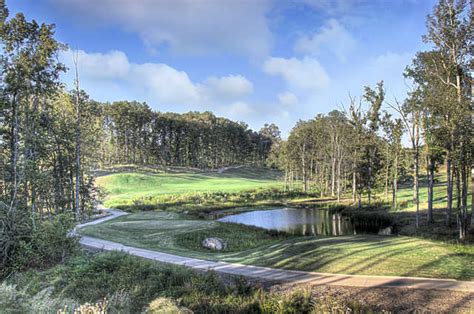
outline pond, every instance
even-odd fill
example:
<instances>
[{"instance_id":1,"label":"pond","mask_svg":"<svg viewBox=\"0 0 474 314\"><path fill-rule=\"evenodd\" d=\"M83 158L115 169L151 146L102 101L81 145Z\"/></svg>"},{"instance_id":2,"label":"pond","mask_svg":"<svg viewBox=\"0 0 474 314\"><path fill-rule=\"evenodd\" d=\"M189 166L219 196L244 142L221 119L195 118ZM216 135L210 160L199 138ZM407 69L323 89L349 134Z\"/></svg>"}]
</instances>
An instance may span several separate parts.
<instances>
[{"instance_id":1,"label":"pond","mask_svg":"<svg viewBox=\"0 0 474 314\"><path fill-rule=\"evenodd\" d=\"M337 236L369 233L376 234L391 234L391 227L386 225L380 225L377 221L360 223L355 223L351 218L327 209L313 208L280 208L268 210L257 210L231 215L219 219L217 221L237 223L259 227L270 230L276 230L295 235L320 235Z\"/></svg>"}]
</instances>

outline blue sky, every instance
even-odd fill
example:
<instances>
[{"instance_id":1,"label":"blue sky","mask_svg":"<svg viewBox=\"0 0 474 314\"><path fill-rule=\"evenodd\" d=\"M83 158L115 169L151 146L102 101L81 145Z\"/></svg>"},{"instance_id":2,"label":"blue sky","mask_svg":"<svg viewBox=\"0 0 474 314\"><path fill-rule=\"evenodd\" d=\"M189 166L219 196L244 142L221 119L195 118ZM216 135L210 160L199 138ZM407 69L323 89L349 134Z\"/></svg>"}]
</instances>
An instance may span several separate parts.
<instances>
[{"instance_id":1,"label":"blue sky","mask_svg":"<svg viewBox=\"0 0 474 314\"><path fill-rule=\"evenodd\" d=\"M221 116L244 121L253 129L259 129L266 121L278 124L285 136L298 119L306 119L347 105L348 95L360 96L364 86L384 79L388 99L403 98L410 84L401 75L417 51L427 49L420 38L425 32L425 19L435 5L435 0L298 0L278 1L256 0L100 0L6 0L10 13L24 12L29 19L57 24L57 39L69 45L70 50L60 54L61 61L72 68L72 50L78 51L81 86L95 99L100 101L133 100L146 101L154 110L179 112L210 110ZM62 76L65 83L72 87L72 72Z\"/></svg>"}]
</instances>

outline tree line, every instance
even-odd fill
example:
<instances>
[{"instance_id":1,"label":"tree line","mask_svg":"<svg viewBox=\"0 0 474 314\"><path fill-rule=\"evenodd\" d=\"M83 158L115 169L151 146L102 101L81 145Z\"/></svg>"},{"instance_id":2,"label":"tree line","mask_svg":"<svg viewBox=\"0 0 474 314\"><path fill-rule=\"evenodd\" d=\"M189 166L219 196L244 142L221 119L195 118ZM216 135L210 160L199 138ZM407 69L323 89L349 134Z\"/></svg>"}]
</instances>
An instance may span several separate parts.
<instances>
[{"instance_id":1,"label":"tree line","mask_svg":"<svg viewBox=\"0 0 474 314\"><path fill-rule=\"evenodd\" d=\"M281 136L277 126L273 124L266 125L258 132L252 131L244 122L235 122L225 118L217 117L210 112L189 112L184 114L155 112L145 103L122 101L103 105L102 109L103 129L101 156L100 160L103 165L111 165L123 163L146 164L192 167L201 168L215 168L238 164L244 164L258 166L264 166L268 154L274 140Z\"/></svg>"},{"instance_id":2,"label":"tree line","mask_svg":"<svg viewBox=\"0 0 474 314\"><path fill-rule=\"evenodd\" d=\"M465 239L469 230L468 199L469 171L474 181L473 154L474 149L473 132L474 109L473 94L473 34L474 30L472 7L466 0L441 0L427 18L427 33L422 40L432 46L431 50L417 53L412 62L405 70L404 75L413 84L405 100L387 100L383 82L379 82L375 87L366 86L360 99L350 96L343 110L333 111L326 115L319 115L309 121L299 121L290 133L287 141L280 142L273 147L268 161L270 165L277 166L285 172L285 180L290 188L295 180L301 180L304 191L312 187L319 190L321 194L341 197L341 193L351 192L354 203L362 207L362 195L366 196L368 205L372 202L374 187L384 190L387 197L391 189L392 207L397 208L397 194L400 180L411 174L413 189L413 198L416 208L416 228L420 226L419 183L423 165L428 180L427 217L428 224L434 222L433 211L435 171L445 164L447 181L445 193L447 205L445 211L445 224L450 227L454 221L458 225L459 239ZM409 140L410 148L404 148L402 141L404 135ZM456 218L453 222L453 208Z\"/></svg>"}]
</instances>

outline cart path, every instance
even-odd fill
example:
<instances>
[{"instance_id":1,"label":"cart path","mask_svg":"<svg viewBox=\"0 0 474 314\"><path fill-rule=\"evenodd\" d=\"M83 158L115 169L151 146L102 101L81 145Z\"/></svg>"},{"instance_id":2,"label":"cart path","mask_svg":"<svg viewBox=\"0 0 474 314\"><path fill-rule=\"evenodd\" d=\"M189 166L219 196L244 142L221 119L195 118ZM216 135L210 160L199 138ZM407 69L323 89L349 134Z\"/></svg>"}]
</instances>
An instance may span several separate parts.
<instances>
[{"instance_id":1,"label":"cart path","mask_svg":"<svg viewBox=\"0 0 474 314\"><path fill-rule=\"evenodd\" d=\"M312 272L278 269L234 263L220 262L211 261L186 257L155 251L133 247L110 241L87 236L82 236L80 240L80 244L87 247L108 251L122 251L132 255L161 262L189 267L194 269L207 271L212 270L221 273L243 276L263 280L277 281L295 284L303 283L314 285L345 286L366 288L379 287L388 287L422 289L431 290L447 290L471 292L474 293L474 281L460 281L452 279L441 279L410 277L384 276L349 275ZM117 217L128 214L118 210L107 210L111 215L83 224L77 225L76 230L86 226L98 224Z\"/></svg>"}]
</instances>

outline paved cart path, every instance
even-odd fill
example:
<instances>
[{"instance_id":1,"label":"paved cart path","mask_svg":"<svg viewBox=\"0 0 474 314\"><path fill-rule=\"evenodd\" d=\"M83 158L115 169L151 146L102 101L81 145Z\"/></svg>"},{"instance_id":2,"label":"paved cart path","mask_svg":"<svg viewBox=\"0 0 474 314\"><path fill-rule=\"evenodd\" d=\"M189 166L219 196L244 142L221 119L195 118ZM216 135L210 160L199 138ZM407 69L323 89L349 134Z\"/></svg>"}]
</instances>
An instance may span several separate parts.
<instances>
[{"instance_id":1,"label":"paved cart path","mask_svg":"<svg viewBox=\"0 0 474 314\"><path fill-rule=\"evenodd\" d=\"M122 251L129 254L161 262L185 266L200 270L211 270L222 273L242 276L266 280L272 280L297 284L298 283L305 283L315 285L345 286L366 288L375 287L392 287L421 289L434 290L432 289L474 292L474 281L460 281L452 279L441 279L410 277L382 276L350 275L310 272L278 269L233 263L208 261L155 251L128 246L118 243L101 239L85 236L81 236L80 243L84 246L109 251ZM110 215L90 222L78 225L76 230L89 225L98 224L111 219L128 214L121 211L115 210L108 210Z\"/></svg>"}]
</instances>

